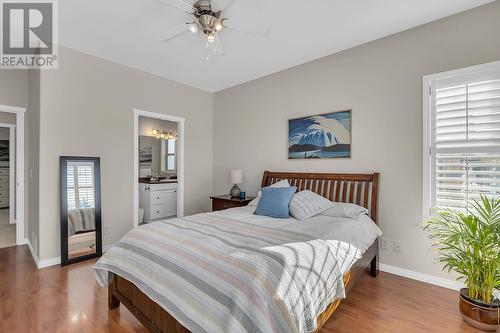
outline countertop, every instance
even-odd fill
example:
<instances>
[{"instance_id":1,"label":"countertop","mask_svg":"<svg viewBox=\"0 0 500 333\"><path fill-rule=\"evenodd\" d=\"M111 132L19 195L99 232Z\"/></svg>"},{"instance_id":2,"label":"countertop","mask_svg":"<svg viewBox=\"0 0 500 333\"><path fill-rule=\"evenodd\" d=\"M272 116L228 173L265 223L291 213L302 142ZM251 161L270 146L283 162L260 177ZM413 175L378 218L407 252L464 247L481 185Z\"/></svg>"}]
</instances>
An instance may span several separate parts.
<instances>
[{"instance_id":1,"label":"countertop","mask_svg":"<svg viewBox=\"0 0 500 333\"><path fill-rule=\"evenodd\" d=\"M152 181L148 178L139 178L139 183L146 184L167 184L178 183L178 180L176 179L164 179L157 181Z\"/></svg>"}]
</instances>

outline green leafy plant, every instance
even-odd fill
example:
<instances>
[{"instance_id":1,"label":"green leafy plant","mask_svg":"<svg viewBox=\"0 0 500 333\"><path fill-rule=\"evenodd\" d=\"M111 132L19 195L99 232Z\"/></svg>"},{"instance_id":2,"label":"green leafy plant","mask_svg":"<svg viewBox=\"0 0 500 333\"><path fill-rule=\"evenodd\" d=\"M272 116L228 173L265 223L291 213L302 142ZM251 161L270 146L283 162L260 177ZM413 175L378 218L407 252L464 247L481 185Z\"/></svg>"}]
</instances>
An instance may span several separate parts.
<instances>
[{"instance_id":1,"label":"green leafy plant","mask_svg":"<svg viewBox=\"0 0 500 333\"><path fill-rule=\"evenodd\" d=\"M438 253L438 261L444 264L444 270L457 272L460 276L457 280L464 280L468 289L469 297L490 304L493 300L493 290L500 287L500 199L493 198L489 199L485 196L481 196L480 200L473 200L472 208L468 213L449 209L440 209L436 211L436 216L426 223L424 229L429 232L429 237Z\"/></svg>"}]
</instances>

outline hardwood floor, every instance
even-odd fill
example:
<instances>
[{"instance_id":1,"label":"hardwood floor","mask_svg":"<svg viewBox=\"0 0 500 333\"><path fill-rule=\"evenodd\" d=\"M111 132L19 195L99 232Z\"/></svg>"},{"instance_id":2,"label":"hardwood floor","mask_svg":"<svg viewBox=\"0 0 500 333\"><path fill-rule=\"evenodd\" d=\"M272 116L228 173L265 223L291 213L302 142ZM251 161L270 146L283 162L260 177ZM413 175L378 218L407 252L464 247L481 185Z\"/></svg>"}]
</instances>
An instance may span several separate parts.
<instances>
[{"instance_id":1,"label":"hardwood floor","mask_svg":"<svg viewBox=\"0 0 500 333\"><path fill-rule=\"evenodd\" d=\"M58 266L37 270L26 246L0 249L0 332L124 332L147 332L140 323L121 305L119 309L107 312L107 290L97 286L91 269L94 260L69 266L62 268ZM349 297L332 316L321 333L370 332L398 333L407 332L433 332L474 333L479 332L462 322L458 310L456 292L384 273L375 279L367 274L354 288Z\"/></svg>"}]
</instances>

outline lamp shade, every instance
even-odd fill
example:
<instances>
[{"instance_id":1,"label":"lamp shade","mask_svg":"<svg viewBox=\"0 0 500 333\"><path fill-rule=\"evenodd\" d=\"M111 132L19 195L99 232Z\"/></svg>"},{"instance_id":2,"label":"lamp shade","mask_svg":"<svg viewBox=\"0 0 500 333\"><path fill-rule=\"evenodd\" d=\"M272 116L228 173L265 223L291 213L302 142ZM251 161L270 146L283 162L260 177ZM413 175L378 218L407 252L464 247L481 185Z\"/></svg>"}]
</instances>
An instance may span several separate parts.
<instances>
[{"instance_id":1,"label":"lamp shade","mask_svg":"<svg viewBox=\"0 0 500 333\"><path fill-rule=\"evenodd\" d=\"M233 184L241 184L242 182L243 175L242 174L242 170L231 170L230 173L230 183Z\"/></svg>"}]
</instances>

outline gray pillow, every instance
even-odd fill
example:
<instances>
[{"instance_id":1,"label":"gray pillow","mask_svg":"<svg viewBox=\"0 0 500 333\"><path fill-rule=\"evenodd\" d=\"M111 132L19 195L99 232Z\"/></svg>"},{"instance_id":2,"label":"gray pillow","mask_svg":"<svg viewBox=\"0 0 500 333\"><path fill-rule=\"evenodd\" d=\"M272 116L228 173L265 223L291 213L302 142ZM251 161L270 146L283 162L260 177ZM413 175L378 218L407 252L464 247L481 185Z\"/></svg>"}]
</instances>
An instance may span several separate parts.
<instances>
[{"instance_id":1,"label":"gray pillow","mask_svg":"<svg viewBox=\"0 0 500 333\"><path fill-rule=\"evenodd\" d=\"M310 218L323 212L332 206L333 203L329 200L313 192L308 190L304 190L295 194L292 199L290 203L290 215L291 215L298 220L304 220Z\"/></svg>"},{"instance_id":2,"label":"gray pillow","mask_svg":"<svg viewBox=\"0 0 500 333\"><path fill-rule=\"evenodd\" d=\"M358 219L359 215L363 214L367 214L370 212L366 208L355 204L349 203L344 203L334 202L332 206L320 214L334 217L349 218L356 220Z\"/></svg>"}]
</instances>

